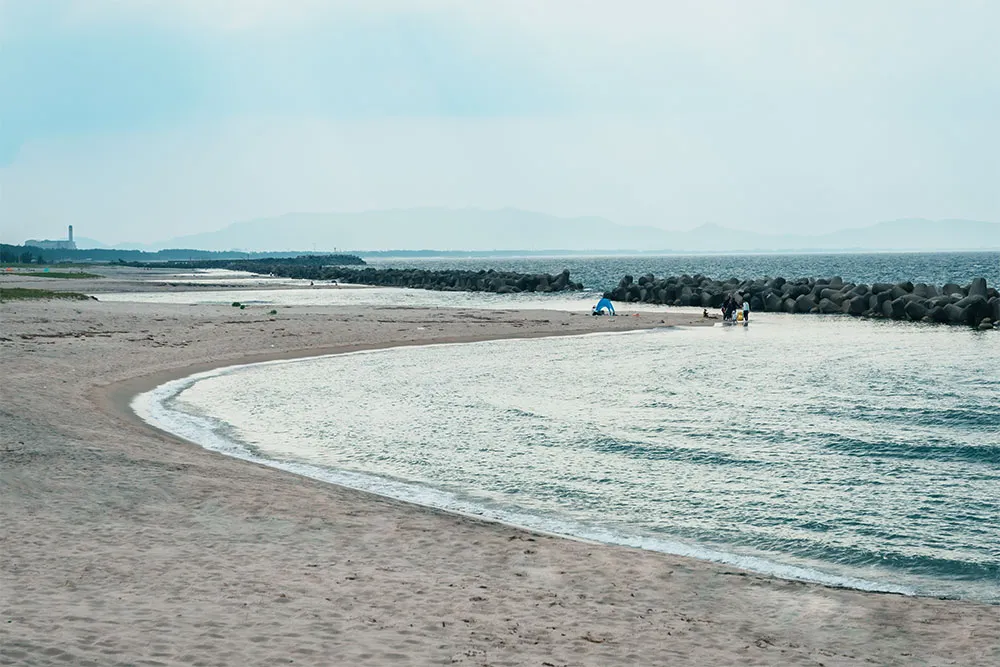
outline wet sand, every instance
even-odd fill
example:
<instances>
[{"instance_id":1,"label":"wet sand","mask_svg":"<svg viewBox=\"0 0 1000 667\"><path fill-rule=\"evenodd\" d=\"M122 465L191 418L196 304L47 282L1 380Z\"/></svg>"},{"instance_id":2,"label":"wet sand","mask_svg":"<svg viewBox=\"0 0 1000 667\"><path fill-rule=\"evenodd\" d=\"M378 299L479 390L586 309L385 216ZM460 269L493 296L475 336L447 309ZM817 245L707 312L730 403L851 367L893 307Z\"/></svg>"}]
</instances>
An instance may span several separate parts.
<instances>
[{"instance_id":1,"label":"wet sand","mask_svg":"<svg viewBox=\"0 0 1000 667\"><path fill-rule=\"evenodd\" d=\"M597 318L569 313L379 308L284 308L272 319L263 308L52 301L0 304L0 500L0 664L306 665L612 665L701 664L810 665L992 665L1000 663L1000 606L869 593L780 580L692 559L553 537L407 504L222 456L154 430L133 416L127 403L134 394L173 378L219 366L392 345L575 333L663 326L657 318ZM45 287L91 292L82 282L48 280ZM700 317L664 315L665 324L700 324Z\"/></svg>"}]
</instances>

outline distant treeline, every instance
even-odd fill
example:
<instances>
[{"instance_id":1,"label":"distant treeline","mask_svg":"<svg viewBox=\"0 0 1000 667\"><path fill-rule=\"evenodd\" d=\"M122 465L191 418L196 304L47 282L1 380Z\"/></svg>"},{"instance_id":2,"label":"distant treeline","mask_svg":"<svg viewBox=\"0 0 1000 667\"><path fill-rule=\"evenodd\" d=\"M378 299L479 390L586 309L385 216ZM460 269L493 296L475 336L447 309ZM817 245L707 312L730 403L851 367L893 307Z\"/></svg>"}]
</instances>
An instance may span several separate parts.
<instances>
[{"instance_id":1,"label":"distant treeline","mask_svg":"<svg viewBox=\"0 0 1000 667\"><path fill-rule=\"evenodd\" d=\"M46 262L47 260L41 249L31 246L21 246L6 244L0 244L0 263L9 264L29 264L34 263L41 264Z\"/></svg>"},{"instance_id":2,"label":"distant treeline","mask_svg":"<svg viewBox=\"0 0 1000 667\"><path fill-rule=\"evenodd\" d=\"M211 269L225 269L295 278L313 278L317 270L330 266L352 266L365 265L365 261L356 255L338 254L325 254L321 255L301 255L293 257L265 257L254 259L204 259L188 261L132 262L121 261L122 265L144 268Z\"/></svg>"},{"instance_id":3,"label":"distant treeline","mask_svg":"<svg viewBox=\"0 0 1000 667\"><path fill-rule=\"evenodd\" d=\"M9 263L46 263L61 262L96 263L131 262L154 263L158 266L165 266L166 262L196 261L205 260L256 260L278 258L286 259L301 256L303 252L258 252L212 251L189 249L166 249L153 252L137 250L107 249L43 249L33 246L0 244L0 262ZM363 262L360 258L352 255L328 255L328 257L353 257L353 263Z\"/></svg>"}]
</instances>

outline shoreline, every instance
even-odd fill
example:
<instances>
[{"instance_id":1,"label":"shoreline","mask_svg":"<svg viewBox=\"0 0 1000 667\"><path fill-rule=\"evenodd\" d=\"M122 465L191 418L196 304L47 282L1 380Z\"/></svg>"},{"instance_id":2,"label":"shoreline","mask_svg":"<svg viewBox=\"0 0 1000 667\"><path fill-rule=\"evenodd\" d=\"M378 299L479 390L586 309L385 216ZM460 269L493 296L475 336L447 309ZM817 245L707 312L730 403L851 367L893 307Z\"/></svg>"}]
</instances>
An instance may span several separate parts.
<instances>
[{"instance_id":1,"label":"shoreline","mask_svg":"<svg viewBox=\"0 0 1000 667\"><path fill-rule=\"evenodd\" d=\"M4 385L0 456L0 517L5 529L0 537L0 661L35 664L157 661L163 664L269 664L291 660L301 664L529 664L588 665L683 664L904 665L913 663L991 665L1000 657L1000 605L867 592L779 579L709 562L622 546L579 542L380 496L233 459L156 430L130 411L130 397L144 387L245 360L280 360L377 347L648 328L639 318L604 318L545 312L300 307L269 321L260 310L101 302L6 303L1 306ZM681 325L686 316L675 314L666 320Z\"/></svg>"},{"instance_id":2,"label":"shoreline","mask_svg":"<svg viewBox=\"0 0 1000 667\"><path fill-rule=\"evenodd\" d=\"M379 350L438 345L451 345L502 340L515 340L581 336L605 333L585 330L562 332L551 332L499 335L455 336L429 340L377 343L354 343L329 347L308 348L256 353L241 358L204 362L159 371L155 373L123 379L108 385L94 388L94 401L105 406L107 411L136 425L150 429L163 436L204 449L201 445L164 430L140 417L132 407L132 402L140 395L151 391L165 384L200 374L232 367L240 367L274 362L293 361ZM644 326L636 329L610 333L628 333L641 330L648 331L681 327L690 325L659 324L654 326Z\"/></svg>"},{"instance_id":3,"label":"shoreline","mask_svg":"<svg viewBox=\"0 0 1000 667\"><path fill-rule=\"evenodd\" d=\"M625 332L567 332L500 337L490 336L457 337L400 344L356 344L330 350L308 350L259 355L264 358L242 359L233 363L198 365L190 369L175 369L152 375L132 378L103 389L114 411L121 417L128 418L162 436L246 463L300 476L323 483L437 512L442 512L481 522L493 523L538 535L592 544L639 550L691 559L721 567L736 568L748 574L842 590L909 597L988 604L978 600L894 590L888 583L858 579L859 584L824 582L822 578L846 580L850 578L815 570L817 576L782 574L745 566L733 561L743 557L739 554L681 542L672 538L666 539L690 550L719 554L718 558L694 555L679 550L659 549L633 545L623 541L604 540L522 524L496 516L486 515L472 511L443 507L328 478L344 471L333 470L333 475L317 473L324 467L305 463L290 465L268 459L248 450L244 454L228 453L161 428L158 424L139 415L135 407L135 400L168 384L216 372L265 364L300 361L362 352L443 345L455 345L498 340L519 340L636 333L637 330ZM760 556L747 557L773 567L802 570L803 566L789 565ZM648 327L645 331L678 328L679 325ZM363 472L360 476L381 478L378 474ZM398 482L406 486L408 482Z\"/></svg>"}]
</instances>

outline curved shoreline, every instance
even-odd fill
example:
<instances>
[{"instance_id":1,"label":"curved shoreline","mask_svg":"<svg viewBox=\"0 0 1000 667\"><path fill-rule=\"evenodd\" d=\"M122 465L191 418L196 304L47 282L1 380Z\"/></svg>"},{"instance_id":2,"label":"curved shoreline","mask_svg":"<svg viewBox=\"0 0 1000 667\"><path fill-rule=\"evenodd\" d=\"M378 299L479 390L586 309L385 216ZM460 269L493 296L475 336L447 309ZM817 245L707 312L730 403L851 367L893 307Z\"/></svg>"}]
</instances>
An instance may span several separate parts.
<instances>
[{"instance_id":1,"label":"curved shoreline","mask_svg":"<svg viewBox=\"0 0 1000 667\"><path fill-rule=\"evenodd\" d=\"M448 662L593 665L677 664L907 665L920 655L928 664L994 665L1000 657L1000 607L971 602L885 595L782 580L690 558L548 536L320 482L260 465L245 465L154 429L128 409L130 395L178 377L247 360L274 360L429 341L465 341L646 328L645 319L575 317L567 313L296 308L271 321L261 309L88 302L2 304L4 393L0 454L0 612L0 657L34 664L132 662L266 664L293 659L300 664L440 664ZM686 324L681 314L666 315L667 323Z\"/></svg>"},{"instance_id":2,"label":"curved shoreline","mask_svg":"<svg viewBox=\"0 0 1000 667\"><path fill-rule=\"evenodd\" d=\"M163 400L173 397L199 381L231 371L264 365L298 362L345 355L415 347L463 345L494 340L522 340L597 335L623 335L637 332L616 332L611 334L574 332L560 335L545 336L497 337L422 342L418 345L380 345L306 355L279 355L273 358L217 366L174 377L127 397L126 409L144 425L164 435L234 459L301 476L317 481L438 512L443 512L470 519L494 523L530 533L600 545L636 549L686 558L723 567L735 567L748 573L785 580L868 593L890 594L937 599L961 599L924 594L882 582L832 574L821 570L783 563L761 556L749 556L696 544L688 544L669 537L653 539L639 536L609 535L604 539L544 528L520 522L515 518L506 519L496 513L476 511L474 506L463 509L426 502L399 493L406 488L421 486L407 480L397 480L366 471L345 471L312 464L275 461L247 449L237 441L233 443L238 449L233 451L175 433L162 427L154 416L142 417L136 405L141 398L147 399L147 408L158 407L163 410ZM352 477L382 480L398 492L380 491L372 487L377 485L349 482ZM151 396L159 390L178 383L185 384L167 397L158 399ZM588 528L580 523L576 529L582 532ZM661 547L647 546L653 542L659 543ZM433 491L448 493L430 486Z\"/></svg>"},{"instance_id":3,"label":"curved shoreline","mask_svg":"<svg viewBox=\"0 0 1000 667\"><path fill-rule=\"evenodd\" d=\"M462 344L502 340L512 340L581 336L604 332L588 330L495 335L451 336L434 339L377 343L360 343L255 353L244 356L214 361L196 363L162 370L117 381L108 385L95 387L94 399L108 411L136 425L147 428L162 436L188 444L199 445L157 427L138 416L132 407L133 400L139 396L167 383L187 378L193 375L230 368L285 361L293 361L362 352L421 346ZM684 326L670 324L644 326L637 330L651 330Z\"/></svg>"}]
</instances>

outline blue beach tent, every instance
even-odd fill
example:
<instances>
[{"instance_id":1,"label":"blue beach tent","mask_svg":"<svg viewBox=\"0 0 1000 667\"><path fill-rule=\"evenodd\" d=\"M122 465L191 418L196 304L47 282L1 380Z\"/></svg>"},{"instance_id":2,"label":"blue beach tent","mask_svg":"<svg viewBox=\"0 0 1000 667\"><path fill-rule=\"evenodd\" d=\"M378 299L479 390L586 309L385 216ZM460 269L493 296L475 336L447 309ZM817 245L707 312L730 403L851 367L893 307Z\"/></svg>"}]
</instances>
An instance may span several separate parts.
<instances>
[{"instance_id":1,"label":"blue beach tent","mask_svg":"<svg viewBox=\"0 0 1000 667\"><path fill-rule=\"evenodd\" d=\"M594 308L593 313L596 314L602 314L602 310L607 310L609 315L615 315L615 311L612 302L607 298L601 298L597 304Z\"/></svg>"}]
</instances>

